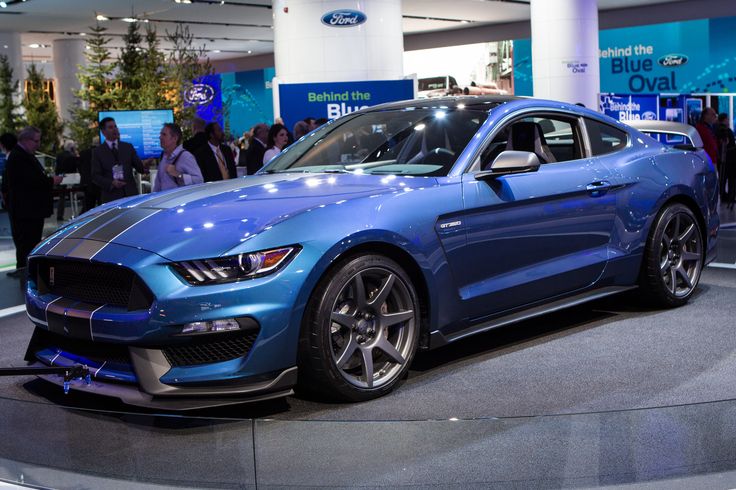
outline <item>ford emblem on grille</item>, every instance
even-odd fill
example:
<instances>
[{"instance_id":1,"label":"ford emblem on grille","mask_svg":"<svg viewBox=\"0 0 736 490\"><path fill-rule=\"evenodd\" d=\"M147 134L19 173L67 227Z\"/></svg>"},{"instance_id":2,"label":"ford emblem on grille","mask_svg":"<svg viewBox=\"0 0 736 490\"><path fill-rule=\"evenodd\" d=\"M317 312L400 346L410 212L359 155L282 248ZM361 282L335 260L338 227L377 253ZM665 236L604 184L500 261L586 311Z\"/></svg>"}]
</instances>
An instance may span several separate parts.
<instances>
[{"instance_id":1,"label":"ford emblem on grille","mask_svg":"<svg viewBox=\"0 0 736 490\"><path fill-rule=\"evenodd\" d=\"M55 280L55 269L52 265L50 268L49 266L49 284L50 286L54 286Z\"/></svg>"},{"instance_id":2,"label":"ford emblem on grille","mask_svg":"<svg viewBox=\"0 0 736 490\"><path fill-rule=\"evenodd\" d=\"M333 27L351 27L359 25L366 22L367 16L362 12L355 10L343 9L345 10L339 10L331 11L323 15L321 20L323 24Z\"/></svg>"}]
</instances>

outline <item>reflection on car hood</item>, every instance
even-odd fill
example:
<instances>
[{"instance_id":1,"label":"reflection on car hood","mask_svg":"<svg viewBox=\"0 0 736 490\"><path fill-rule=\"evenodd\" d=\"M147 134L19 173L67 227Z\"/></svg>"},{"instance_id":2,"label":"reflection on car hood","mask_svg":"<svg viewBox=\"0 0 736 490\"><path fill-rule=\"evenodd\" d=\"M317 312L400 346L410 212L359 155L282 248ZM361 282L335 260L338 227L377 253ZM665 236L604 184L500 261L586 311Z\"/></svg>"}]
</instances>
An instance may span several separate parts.
<instances>
[{"instance_id":1,"label":"reflection on car hood","mask_svg":"<svg viewBox=\"0 0 736 490\"><path fill-rule=\"evenodd\" d=\"M62 232L60 236L104 241L143 249L173 260L218 256L269 227L304 211L321 205L389 192L399 187L399 182L411 179L371 175L337 174L311 174L297 173L253 176L178 189L166 192L141 196L125 201L122 206L112 203L95 215Z\"/></svg>"}]
</instances>

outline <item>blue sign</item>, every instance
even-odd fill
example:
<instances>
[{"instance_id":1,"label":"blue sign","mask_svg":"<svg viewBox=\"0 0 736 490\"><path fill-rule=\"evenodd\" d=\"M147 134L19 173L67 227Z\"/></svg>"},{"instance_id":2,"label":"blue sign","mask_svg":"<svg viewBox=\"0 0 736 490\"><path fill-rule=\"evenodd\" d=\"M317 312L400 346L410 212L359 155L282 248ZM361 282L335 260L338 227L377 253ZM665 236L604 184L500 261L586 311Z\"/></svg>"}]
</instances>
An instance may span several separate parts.
<instances>
[{"instance_id":1,"label":"blue sign","mask_svg":"<svg viewBox=\"0 0 736 490\"><path fill-rule=\"evenodd\" d=\"M323 24L332 27L353 27L365 23L368 17L362 12L355 10L343 9L345 10L339 10L331 11L323 15L321 20Z\"/></svg>"},{"instance_id":2,"label":"blue sign","mask_svg":"<svg viewBox=\"0 0 736 490\"><path fill-rule=\"evenodd\" d=\"M363 108L383 103L410 99L414 98L414 83L412 79L400 80L319 83L279 84L279 103L281 115L287 128L291 130L296 122L307 117L335 119Z\"/></svg>"},{"instance_id":3,"label":"blue sign","mask_svg":"<svg viewBox=\"0 0 736 490\"><path fill-rule=\"evenodd\" d=\"M736 52L733 41L733 34L736 30L736 16L706 19L603 30L599 32L600 92L653 94L664 93L713 93L736 92ZM533 91L531 67L531 42L527 39L514 41L514 86L516 95L531 95Z\"/></svg>"},{"instance_id":4,"label":"blue sign","mask_svg":"<svg viewBox=\"0 0 736 490\"><path fill-rule=\"evenodd\" d=\"M658 104L658 97L654 95L630 94L626 95L608 94L601 94L599 111L620 121L637 120L657 120L659 111Z\"/></svg>"},{"instance_id":5,"label":"blue sign","mask_svg":"<svg viewBox=\"0 0 736 490\"><path fill-rule=\"evenodd\" d=\"M193 85L186 90L184 94L184 101L185 107L195 106L196 110L196 115L208 122L217 122L223 125L223 103L221 91L221 79L219 74L205 76L195 80Z\"/></svg>"}]
</instances>

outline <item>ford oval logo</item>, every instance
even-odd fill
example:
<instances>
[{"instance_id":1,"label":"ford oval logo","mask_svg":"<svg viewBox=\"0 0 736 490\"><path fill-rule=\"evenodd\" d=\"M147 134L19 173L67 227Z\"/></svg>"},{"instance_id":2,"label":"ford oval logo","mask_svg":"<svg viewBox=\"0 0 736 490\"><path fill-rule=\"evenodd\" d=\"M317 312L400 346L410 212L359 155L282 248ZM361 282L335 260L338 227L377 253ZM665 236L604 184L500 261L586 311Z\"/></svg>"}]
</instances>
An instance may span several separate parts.
<instances>
[{"instance_id":1,"label":"ford oval logo","mask_svg":"<svg viewBox=\"0 0 736 490\"><path fill-rule=\"evenodd\" d=\"M323 15L321 20L323 24L333 27L353 27L365 23L368 17L362 12L354 10L334 10L336 11L331 11Z\"/></svg>"},{"instance_id":2,"label":"ford oval logo","mask_svg":"<svg viewBox=\"0 0 736 490\"><path fill-rule=\"evenodd\" d=\"M658 59L658 64L664 67L673 67L685 65L688 61L688 57L683 54L670 54L663 56Z\"/></svg>"},{"instance_id":3,"label":"ford oval logo","mask_svg":"<svg viewBox=\"0 0 736 490\"><path fill-rule=\"evenodd\" d=\"M209 85L199 83L201 84L194 84L185 91L184 98L187 103L197 105L209 104L214 98L215 92L213 87Z\"/></svg>"}]
</instances>

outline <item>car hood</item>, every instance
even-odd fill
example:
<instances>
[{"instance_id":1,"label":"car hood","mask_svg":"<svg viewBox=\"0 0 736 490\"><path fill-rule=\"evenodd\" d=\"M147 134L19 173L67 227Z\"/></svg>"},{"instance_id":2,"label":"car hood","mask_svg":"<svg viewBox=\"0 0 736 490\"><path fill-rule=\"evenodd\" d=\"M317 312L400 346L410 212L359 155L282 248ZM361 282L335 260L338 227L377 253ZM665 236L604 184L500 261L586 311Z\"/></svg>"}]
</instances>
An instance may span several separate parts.
<instances>
[{"instance_id":1,"label":"car hood","mask_svg":"<svg viewBox=\"0 0 736 490\"><path fill-rule=\"evenodd\" d=\"M111 203L59 235L61 237L103 241L150 251L170 260L180 260L198 257L216 257L288 218L319 206L389 193L406 186L410 178L347 174L299 174L260 175L188 187L134 198L119 204Z\"/></svg>"}]
</instances>

